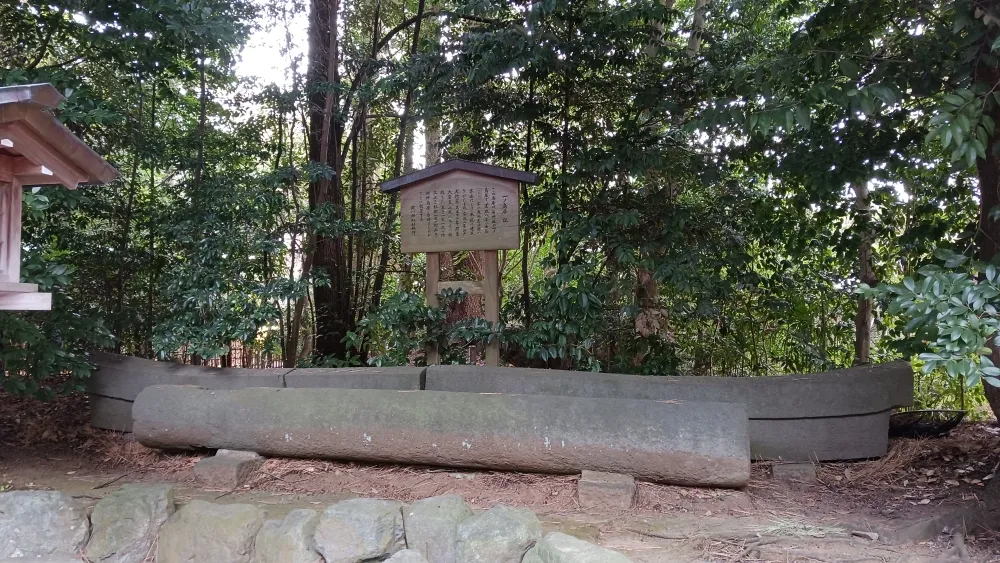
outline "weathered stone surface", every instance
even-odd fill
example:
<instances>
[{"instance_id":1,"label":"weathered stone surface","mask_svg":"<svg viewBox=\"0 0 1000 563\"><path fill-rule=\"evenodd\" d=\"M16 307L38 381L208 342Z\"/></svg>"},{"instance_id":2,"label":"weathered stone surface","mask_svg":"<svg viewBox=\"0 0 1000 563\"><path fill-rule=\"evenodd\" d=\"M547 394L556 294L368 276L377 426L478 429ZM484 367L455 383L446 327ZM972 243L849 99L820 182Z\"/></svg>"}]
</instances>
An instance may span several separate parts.
<instances>
[{"instance_id":1,"label":"weathered stone surface","mask_svg":"<svg viewBox=\"0 0 1000 563\"><path fill-rule=\"evenodd\" d=\"M472 516L473 512L462 497L457 495L444 495L415 501L403 511L406 540L409 548L418 552L427 559L436 563L457 563L455 548L459 523Z\"/></svg>"},{"instance_id":2,"label":"weathered stone surface","mask_svg":"<svg viewBox=\"0 0 1000 563\"><path fill-rule=\"evenodd\" d=\"M87 381L87 391L92 394L131 401L145 388L152 385L195 385L211 389L239 389L247 387L280 387L284 386L283 377L291 368L264 369L220 368L188 365L166 361L157 361L100 352L93 352L92 357L98 368Z\"/></svg>"},{"instance_id":3,"label":"weathered stone surface","mask_svg":"<svg viewBox=\"0 0 1000 563\"><path fill-rule=\"evenodd\" d=\"M313 536L320 515L316 510L298 509L292 511L282 520L269 520L263 525L256 538L252 563L323 563L323 559L315 549Z\"/></svg>"},{"instance_id":4,"label":"weathered stone surface","mask_svg":"<svg viewBox=\"0 0 1000 563\"><path fill-rule=\"evenodd\" d=\"M541 560L538 554L538 549L537 545L528 550L522 559L521 563L541 563Z\"/></svg>"},{"instance_id":5,"label":"weathered stone surface","mask_svg":"<svg viewBox=\"0 0 1000 563\"><path fill-rule=\"evenodd\" d=\"M810 463L776 463L772 465L772 478L779 481L791 483L811 484L816 482L816 468L814 464Z\"/></svg>"},{"instance_id":6,"label":"weathered stone surface","mask_svg":"<svg viewBox=\"0 0 1000 563\"><path fill-rule=\"evenodd\" d=\"M913 370L908 362L898 361L879 365L869 365L812 374L762 377L647 376L555 370L459 365L435 365L427 368L425 388L429 391L558 395L595 398L615 398L735 403L745 404L750 419L795 419L876 413L913 403Z\"/></svg>"},{"instance_id":7,"label":"weathered stone surface","mask_svg":"<svg viewBox=\"0 0 1000 563\"><path fill-rule=\"evenodd\" d=\"M631 474L638 478L681 485L742 487L749 481L750 465L746 415L743 405L616 399L595 399L542 395L505 395L341 389L248 389L233 391L212 391L182 386L154 386L142 391L133 408L135 437L146 446L164 448L210 447L252 450L268 456L309 457L559 473L574 473L584 469Z\"/></svg>"},{"instance_id":8,"label":"weathered stone surface","mask_svg":"<svg viewBox=\"0 0 1000 563\"><path fill-rule=\"evenodd\" d=\"M216 457L250 461L263 461L263 458L257 453L252 451L221 449L220 449L215 454Z\"/></svg>"},{"instance_id":9,"label":"weathered stone surface","mask_svg":"<svg viewBox=\"0 0 1000 563\"><path fill-rule=\"evenodd\" d=\"M512 508L500 505L460 522L457 533L456 554L457 560L463 563L520 563L525 554L541 537L541 525L536 515L528 509Z\"/></svg>"},{"instance_id":10,"label":"weathered stone surface","mask_svg":"<svg viewBox=\"0 0 1000 563\"><path fill-rule=\"evenodd\" d=\"M250 563L255 536L264 523L265 513L257 507L245 504L218 504L197 500L193 500L174 514L160 530L156 556L156 563Z\"/></svg>"},{"instance_id":11,"label":"weathered stone surface","mask_svg":"<svg viewBox=\"0 0 1000 563\"><path fill-rule=\"evenodd\" d=\"M410 549L406 549L398 552L385 561L388 563L428 563L428 560L423 557L420 552Z\"/></svg>"},{"instance_id":12,"label":"weathered stone surface","mask_svg":"<svg viewBox=\"0 0 1000 563\"><path fill-rule=\"evenodd\" d=\"M321 515L314 534L316 549L328 563L355 563L384 557L406 548L402 514L403 504L398 502L374 499L350 499L330 506Z\"/></svg>"},{"instance_id":13,"label":"weathered stone surface","mask_svg":"<svg viewBox=\"0 0 1000 563\"><path fill-rule=\"evenodd\" d=\"M636 485L634 477L627 475L584 470L578 483L578 499L582 507L612 510L626 510L631 508L636 490Z\"/></svg>"},{"instance_id":14,"label":"weathered stone surface","mask_svg":"<svg viewBox=\"0 0 1000 563\"><path fill-rule=\"evenodd\" d=\"M64 493L53 491L15 491L0 494L0 558L34 558L53 555L71 555L76 553L85 545L89 532L89 523L86 512L76 501Z\"/></svg>"},{"instance_id":15,"label":"weathered stone surface","mask_svg":"<svg viewBox=\"0 0 1000 563\"><path fill-rule=\"evenodd\" d=\"M89 563L78 557L70 556L52 555L29 559L30 563ZM0 559L0 563L26 563L26 560L22 558L12 558L8 559Z\"/></svg>"},{"instance_id":16,"label":"weathered stone surface","mask_svg":"<svg viewBox=\"0 0 1000 563\"><path fill-rule=\"evenodd\" d=\"M558 395L597 398L727 402L745 404L750 422L748 432L753 459L777 459L792 461L858 459L883 456L887 452L888 420L891 408L911 405L913 400L913 370L905 361L812 374L769 377L715 377L681 376L660 377L572 372L559 370L466 366L430 366L426 374L426 390L457 392Z\"/></svg>"},{"instance_id":17,"label":"weathered stone surface","mask_svg":"<svg viewBox=\"0 0 1000 563\"><path fill-rule=\"evenodd\" d=\"M238 487L244 483L261 464L260 458L254 459L245 459L237 457L231 457L217 456L202 459L195 464L193 470L198 481L208 487L230 490Z\"/></svg>"},{"instance_id":18,"label":"weathered stone surface","mask_svg":"<svg viewBox=\"0 0 1000 563\"><path fill-rule=\"evenodd\" d=\"M541 539L533 550L536 563L630 563L630 559L621 554L558 532L551 532Z\"/></svg>"},{"instance_id":19,"label":"weathered stone surface","mask_svg":"<svg viewBox=\"0 0 1000 563\"><path fill-rule=\"evenodd\" d=\"M89 393L88 399L90 414L90 425L95 428L104 429L127 433L132 431L132 418L131 414L133 401L129 400L107 397Z\"/></svg>"},{"instance_id":20,"label":"weathered stone surface","mask_svg":"<svg viewBox=\"0 0 1000 563\"><path fill-rule=\"evenodd\" d=\"M356 368L302 368L294 369L285 376L285 386L289 388L332 388L355 389L410 390L419 390L423 368L399 367L360 367Z\"/></svg>"},{"instance_id":21,"label":"weathered stone surface","mask_svg":"<svg viewBox=\"0 0 1000 563\"><path fill-rule=\"evenodd\" d=\"M150 551L159 529L175 511L173 486L165 485L150 485L134 484L123 486L98 502L91 516L93 534L85 550L86 557L93 562L124 563L143 563Z\"/></svg>"},{"instance_id":22,"label":"weathered stone surface","mask_svg":"<svg viewBox=\"0 0 1000 563\"><path fill-rule=\"evenodd\" d=\"M888 409L882 412L835 417L784 419L751 419L748 424L751 441L752 459L793 461L800 462L860 459L884 456L888 447L889 418L892 411Z\"/></svg>"}]
</instances>

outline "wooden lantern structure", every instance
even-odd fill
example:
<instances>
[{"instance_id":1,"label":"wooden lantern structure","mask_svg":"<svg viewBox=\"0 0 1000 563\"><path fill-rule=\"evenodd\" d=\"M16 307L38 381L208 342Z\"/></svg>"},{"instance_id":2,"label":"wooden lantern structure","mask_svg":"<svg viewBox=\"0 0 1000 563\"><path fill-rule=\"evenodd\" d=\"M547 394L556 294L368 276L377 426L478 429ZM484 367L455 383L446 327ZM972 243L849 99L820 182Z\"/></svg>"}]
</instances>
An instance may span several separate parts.
<instances>
[{"instance_id":1,"label":"wooden lantern structure","mask_svg":"<svg viewBox=\"0 0 1000 563\"><path fill-rule=\"evenodd\" d=\"M49 112L65 98L48 83L22 86L0 87L0 310L51 310L51 294L38 292L37 284L20 283L22 187L57 184L73 189L82 184L107 183L117 178L117 171L71 132Z\"/></svg>"},{"instance_id":2,"label":"wooden lantern structure","mask_svg":"<svg viewBox=\"0 0 1000 563\"><path fill-rule=\"evenodd\" d=\"M484 295L485 319L496 324L499 320L499 304L500 288L498 250L517 249L520 245L519 212L519 188L521 183L534 184L537 180L537 174L457 159L441 163L385 182L380 186L383 192L400 191L401 213L401 248L404 253L427 252L426 298L429 306L439 306L438 293L444 289L461 289L471 295ZM439 252L483 250L485 257L485 279L481 281L461 281L441 282ZM499 366L499 343L495 340L486 346L485 364ZM427 349L427 365L441 362L436 345Z\"/></svg>"}]
</instances>

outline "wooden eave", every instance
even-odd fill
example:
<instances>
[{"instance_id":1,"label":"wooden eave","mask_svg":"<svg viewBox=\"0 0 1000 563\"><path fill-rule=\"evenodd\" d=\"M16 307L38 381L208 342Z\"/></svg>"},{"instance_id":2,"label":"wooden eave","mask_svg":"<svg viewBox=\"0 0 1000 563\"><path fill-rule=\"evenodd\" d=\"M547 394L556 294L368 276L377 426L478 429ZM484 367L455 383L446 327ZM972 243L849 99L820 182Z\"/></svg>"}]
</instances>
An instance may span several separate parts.
<instances>
[{"instance_id":1,"label":"wooden eave","mask_svg":"<svg viewBox=\"0 0 1000 563\"><path fill-rule=\"evenodd\" d=\"M72 189L81 184L106 184L118 178L118 172L52 115L49 110L56 107L64 98L49 83L23 86L0 87L0 160L0 169L18 178L22 185L62 184Z\"/></svg>"},{"instance_id":2,"label":"wooden eave","mask_svg":"<svg viewBox=\"0 0 1000 563\"><path fill-rule=\"evenodd\" d=\"M459 159L454 159L380 183L380 187L383 192L389 193L394 192L408 185L424 181L437 176L456 170L461 170L483 175L507 179L529 184L535 184L538 178L537 174L491 165Z\"/></svg>"}]
</instances>

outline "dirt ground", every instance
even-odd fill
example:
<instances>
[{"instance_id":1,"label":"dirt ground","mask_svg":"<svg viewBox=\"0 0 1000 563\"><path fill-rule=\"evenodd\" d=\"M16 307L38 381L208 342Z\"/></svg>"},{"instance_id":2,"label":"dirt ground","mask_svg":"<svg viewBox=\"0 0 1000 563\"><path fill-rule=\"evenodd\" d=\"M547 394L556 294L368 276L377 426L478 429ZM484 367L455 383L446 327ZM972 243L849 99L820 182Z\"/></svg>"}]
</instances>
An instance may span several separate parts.
<instances>
[{"instance_id":1,"label":"dirt ground","mask_svg":"<svg viewBox=\"0 0 1000 563\"><path fill-rule=\"evenodd\" d=\"M864 561L941 563L958 560L951 536L900 544L898 532L910 524L946 512L964 502L973 501L1000 464L1000 429L992 424L964 424L942 439L893 441L889 455L877 461L818 465L816 484L782 483L771 478L768 464L754 464L752 483L745 491L687 488L640 483L634 508L621 512L582 510L575 498L576 477L297 460L269 459L243 488L231 491L203 489L195 481L191 467L210 451L191 455L169 455L144 448L126 435L90 429L85 397L76 396L45 403L0 394L0 489L60 489L91 505L119 485L130 482L169 482L177 485L181 503L197 498L222 502L250 502L265 507L273 517L298 507L319 507L346 498L359 496L409 501L441 494L460 494L477 509L504 504L536 510L546 530L559 530L624 552L637 562L771 561L776 562L859 562ZM1000 532L965 538L971 561L1000 562Z\"/></svg>"}]
</instances>

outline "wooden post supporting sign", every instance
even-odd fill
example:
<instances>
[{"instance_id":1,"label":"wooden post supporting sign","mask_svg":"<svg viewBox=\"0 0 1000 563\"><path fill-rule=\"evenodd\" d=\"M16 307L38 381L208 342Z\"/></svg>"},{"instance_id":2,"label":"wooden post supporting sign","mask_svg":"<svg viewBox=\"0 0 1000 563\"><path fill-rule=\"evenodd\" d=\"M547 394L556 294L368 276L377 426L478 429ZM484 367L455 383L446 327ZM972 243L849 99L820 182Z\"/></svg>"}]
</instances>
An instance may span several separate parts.
<instances>
[{"instance_id":1,"label":"wooden post supporting sign","mask_svg":"<svg viewBox=\"0 0 1000 563\"><path fill-rule=\"evenodd\" d=\"M472 295L480 294L484 296L486 320L496 325L500 319L500 280L498 250L517 249L520 245L519 214L519 188L521 183L536 183L536 174L462 160L451 160L383 183L381 187L384 192L400 191L401 213L401 248L404 253L427 252L426 298L429 307L439 307L438 293L444 289L461 289ZM440 282L440 252L469 251L482 250L486 259L484 280ZM486 347L486 365L498 366L500 355L499 339L493 339ZM426 353L427 364L432 365L442 361L436 344L429 344Z\"/></svg>"}]
</instances>

